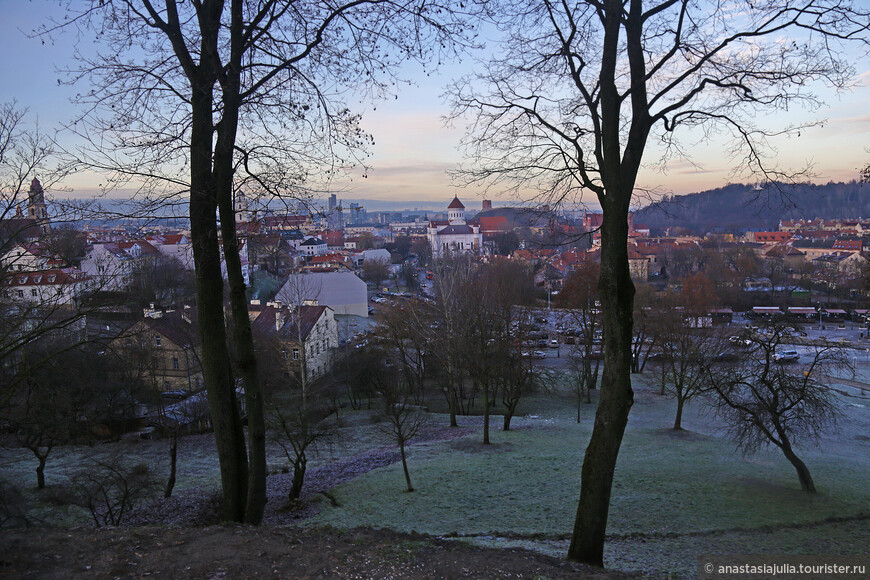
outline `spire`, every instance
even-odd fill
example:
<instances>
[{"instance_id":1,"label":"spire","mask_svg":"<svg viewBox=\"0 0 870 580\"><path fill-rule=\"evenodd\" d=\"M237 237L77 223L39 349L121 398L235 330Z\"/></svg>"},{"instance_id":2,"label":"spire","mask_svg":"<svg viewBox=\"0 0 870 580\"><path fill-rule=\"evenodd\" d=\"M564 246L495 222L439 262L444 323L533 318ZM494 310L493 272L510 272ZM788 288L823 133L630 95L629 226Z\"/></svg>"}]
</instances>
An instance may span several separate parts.
<instances>
[{"instance_id":1,"label":"spire","mask_svg":"<svg viewBox=\"0 0 870 580\"><path fill-rule=\"evenodd\" d=\"M465 209L465 207L458 198L458 196L455 196L451 203L449 204L448 209Z\"/></svg>"}]
</instances>

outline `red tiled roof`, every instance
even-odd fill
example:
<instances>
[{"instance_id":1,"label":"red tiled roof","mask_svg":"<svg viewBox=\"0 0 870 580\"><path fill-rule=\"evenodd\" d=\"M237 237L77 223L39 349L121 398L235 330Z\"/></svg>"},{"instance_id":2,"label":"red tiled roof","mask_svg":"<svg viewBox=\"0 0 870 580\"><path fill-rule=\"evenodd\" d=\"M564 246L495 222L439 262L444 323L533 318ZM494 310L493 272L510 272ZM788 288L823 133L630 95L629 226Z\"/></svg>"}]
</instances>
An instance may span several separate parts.
<instances>
[{"instance_id":1,"label":"red tiled roof","mask_svg":"<svg viewBox=\"0 0 870 580\"><path fill-rule=\"evenodd\" d=\"M78 271L56 269L39 271L16 273L5 277L5 286L49 286L54 285L69 284L82 281L88 279L86 275Z\"/></svg>"},{"instance_id":2,"label":"red tiled roof","mask_svg":"<svg viewBox=\"0 0 870 580\"><path fill-rule=\"evenodd\" d=\"M451 203L449 204L448 209L465 209L465 207L458 198L458 196L455 196Z\"/></svg>"},{"instance_id":3,"label":"red tiled roof","mask_svg":"<svg viewBox=\"0 0 870 580\"><path fill-rule=\"evenodd\" d=\"M861 240L837 240L834 244L832 249L838 250L857 251L863 251L863 244Z\"/></svg>"},{"instance_id":4,"label":"red tiled roof","mask_svg":"<svg viewBox=\"0 0 870 580\"><path fill-rule=\"evenodd\" d=\"M506 216L487 216L478 218L483 233L487 233L503 231L509 231L510 229L508 221Z\"/></svg>"}]
</instances>

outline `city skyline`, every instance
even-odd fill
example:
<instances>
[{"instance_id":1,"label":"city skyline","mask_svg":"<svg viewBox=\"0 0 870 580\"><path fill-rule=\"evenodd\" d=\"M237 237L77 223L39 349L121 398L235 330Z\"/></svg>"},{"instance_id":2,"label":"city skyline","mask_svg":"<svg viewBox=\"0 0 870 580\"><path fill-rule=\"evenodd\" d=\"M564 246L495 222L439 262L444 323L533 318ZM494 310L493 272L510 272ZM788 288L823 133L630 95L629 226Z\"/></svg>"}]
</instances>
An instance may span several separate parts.
<instances>
[{"instance_id":1,"label":"city skyline","mask_svg":"<svg viewBox=\"0 0 870 580\"><path fill-rule=\"evenodd\" d=\"M336 193L338 197L364 203L437 205L458 195L468 207L477 207L485 197L503 205L520 201L493 191L485 192L480 188L455 186L447 172L457 169L462 159L459 143L465 129L458 124L446 128L442 117L450 112L442 97L448 82L471 71L471 59L444 64L440 70L427 75L419 66L402 72L417 84L399 89L395 97L364 108L362 126L375 138L365 177L360 170L331 184L328 193ZM48 16L57 12L57 5L44 0L23 3L0 0L0 44L13 58L4 59L0 69L8 81L0 90L0 102L17 101L18 105L29 109L28 122L39 120L41 129L51 131L69 121L77 111L68 99L86 87L64 85L56 69L68 63L77 39L69 32L49 42L27 37L26 33L47 21ZM816 182L847 181L858 177L858 171L870 158L870 113L870 62L856 55L857 85L851 93L819 92L826 106L815 112L798 111L771 116L771 126L781 127L790 124L826 119L824 124L771 140L778 149L777 164L785 168L813 164ZM722 153L723 144L715 139L709 143L689 141L692 159L677 156L661 166L655 142L651 142L638 187L659 194L680 195L719 187L730 182L748 182L747 176L739 175L739 165ZM80 172L60 184L69 190L57 196L89 197L97 193L102 176ZM66 146L75 146L68 135L60 135ZM589 196L582 199L594 209L598 204ZM643 205L646 199L638 198L635 205Z\"/></svg>"}]
</instances>

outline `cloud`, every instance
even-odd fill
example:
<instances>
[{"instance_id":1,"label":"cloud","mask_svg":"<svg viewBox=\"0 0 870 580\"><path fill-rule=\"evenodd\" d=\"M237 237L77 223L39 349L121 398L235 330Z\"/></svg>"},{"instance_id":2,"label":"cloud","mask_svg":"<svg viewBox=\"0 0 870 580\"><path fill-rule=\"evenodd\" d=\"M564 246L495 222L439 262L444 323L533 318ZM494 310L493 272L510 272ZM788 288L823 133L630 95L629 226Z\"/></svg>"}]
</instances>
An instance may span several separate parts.
<instances>
[{"instance_id":1,"label":"cloud","mask_svg":"<svg viewBox=\"0 0 870 580\"><path fill-rule=\"evenodd\" d=\"M870 131L870 114L864 114L855 116L843 117L831 119L825 123L826 129L830 124L831 128L836 127L836 131L830 131L829 134L845 133L850 134L858 134Z\"/></svg>"}]
</instances>

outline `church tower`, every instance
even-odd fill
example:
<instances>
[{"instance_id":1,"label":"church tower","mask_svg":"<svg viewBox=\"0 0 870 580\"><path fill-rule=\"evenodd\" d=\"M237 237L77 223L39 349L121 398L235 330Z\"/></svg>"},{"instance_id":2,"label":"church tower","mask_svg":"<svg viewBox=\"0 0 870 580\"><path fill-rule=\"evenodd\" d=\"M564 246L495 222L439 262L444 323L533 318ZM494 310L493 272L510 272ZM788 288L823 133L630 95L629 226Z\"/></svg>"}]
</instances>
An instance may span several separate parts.
<instances>
[{"instance_id":1,"label":"church tower","mask_svg":"<svg viewBox=\"0 0 870 580\"><path fill-rule=\"evenodd\" d=\"M41 234L47 234L50 230L50 223L47 214L47 208L44 197L44 190L39 180L35 176L30 185L28 200L28 218L35 220L37 223Z\"/></svg>"},{"instance_id":2,"label":"church tower","mask_svg":"<svg viewBox=\"0 0 870 580\"><path fill-rule=\"evenodd\" d=\"M236 221L239 223L252 221L251 215L249 211L247 198L244 192L240 191L235 194L234 205L234 209L236 216Z\"/></svg>"},{"instance_id":3,"label":"church tower","mask_svg":"<svg viewBox=\"0 0 870 580\"><path fill-rule=\"evenodd\" d=\"M451 225L463 225L466 223L465 218L465 207L458 198L456 195L448 207L448 220Z\"/></svg>"}]
</instances>

